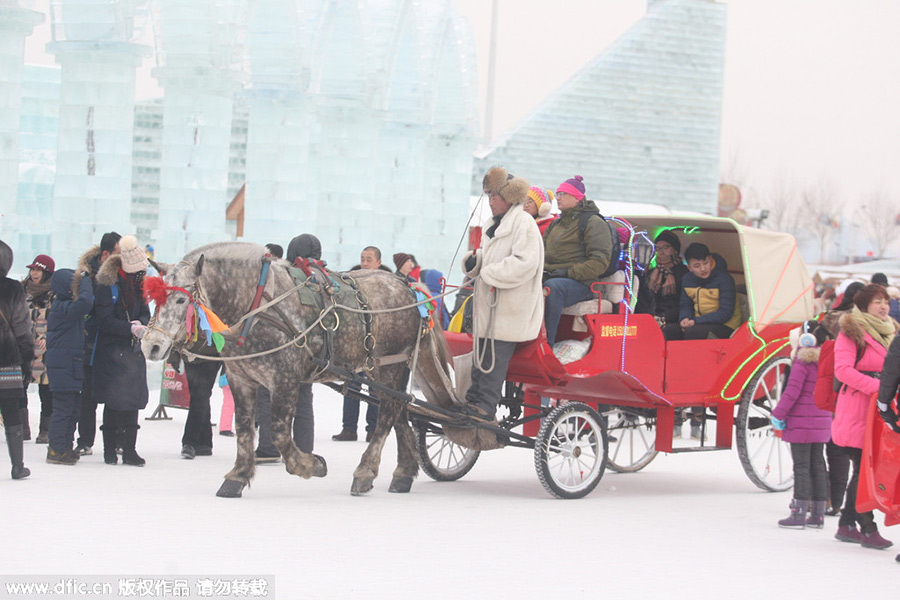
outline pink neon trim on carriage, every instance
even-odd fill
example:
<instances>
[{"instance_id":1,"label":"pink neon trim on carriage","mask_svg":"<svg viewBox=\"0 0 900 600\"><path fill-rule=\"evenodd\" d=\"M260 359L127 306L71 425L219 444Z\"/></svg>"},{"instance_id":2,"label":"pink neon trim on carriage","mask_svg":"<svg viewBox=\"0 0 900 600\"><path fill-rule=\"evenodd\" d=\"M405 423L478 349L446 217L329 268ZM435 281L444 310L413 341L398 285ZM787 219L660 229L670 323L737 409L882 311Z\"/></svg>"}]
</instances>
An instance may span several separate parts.
<instances>
[{"instance_id":1,"label":"pink neon trim on carriage","mask_svg":"<svg viewBox=\"0 0 900 600\"><path fill-rule=\"evenodd\" d=\"M564 183L560 184L556 191L557 194L562 193L566 193L571 195L575 197L579 200L582 200L585 196L585 194L567 182L562 182Z\"/></svg>"}]
</instances>

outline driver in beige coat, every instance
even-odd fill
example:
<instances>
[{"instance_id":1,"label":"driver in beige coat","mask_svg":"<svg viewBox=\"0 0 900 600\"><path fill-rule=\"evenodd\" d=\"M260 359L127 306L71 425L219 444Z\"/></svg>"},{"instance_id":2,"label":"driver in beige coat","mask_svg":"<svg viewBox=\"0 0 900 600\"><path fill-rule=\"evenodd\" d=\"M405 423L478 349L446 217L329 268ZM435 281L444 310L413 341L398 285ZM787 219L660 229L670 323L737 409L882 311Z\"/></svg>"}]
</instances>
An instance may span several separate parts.
<instances>
[{"instance_id":1,"label":"driver in beige coat","mask_svg":"<svg viewBox=\"0 0 900 600\"><path fill-rule=\"evenodd\" d=\"M543 242L535 220L523 209L529 187L527 180L508 174L504 168L493 167L483 180L484 193L488 195L492 218L483 225L483 247L464 258L464 273L474 279L473 314L473 352L472 383L466 395L465 412L487 419L493 419L502 391L510 360L518 343L535 339L539 333L543 318L542 276L544 257Z\"/></svg>"}]
</instances>

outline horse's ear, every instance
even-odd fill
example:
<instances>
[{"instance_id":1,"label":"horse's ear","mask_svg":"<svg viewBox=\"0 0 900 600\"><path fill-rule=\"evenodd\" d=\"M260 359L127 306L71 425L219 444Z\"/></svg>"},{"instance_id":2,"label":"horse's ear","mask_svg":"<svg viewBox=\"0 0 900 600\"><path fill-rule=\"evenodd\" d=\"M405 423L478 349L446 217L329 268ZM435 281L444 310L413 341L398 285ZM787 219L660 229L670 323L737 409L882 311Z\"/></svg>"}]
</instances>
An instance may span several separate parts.
<instances>
[{"instance_id":1,"label":"horse's ear","mask_svg":"<svg viewBox=\"0 0 900 600\"><path fill-rule=\"evenodd\" d=\"M205 255L201 254L196 264L195 269L195 274L198 278L201 274L204 260L204 256Z\"/></svg>"}]
</instances>

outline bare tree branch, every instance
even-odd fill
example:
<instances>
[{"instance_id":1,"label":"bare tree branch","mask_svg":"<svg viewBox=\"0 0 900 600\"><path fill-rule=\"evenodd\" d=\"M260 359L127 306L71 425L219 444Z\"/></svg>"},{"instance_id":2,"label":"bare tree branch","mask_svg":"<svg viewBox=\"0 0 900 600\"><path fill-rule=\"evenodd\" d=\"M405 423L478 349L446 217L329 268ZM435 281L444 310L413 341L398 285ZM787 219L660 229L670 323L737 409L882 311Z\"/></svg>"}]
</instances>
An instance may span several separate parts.
<instances>
[{"instance_id":1,"label":"bare tree branch","mask_svg":"<svg viewBox=\"0 0 900 600\"><path fill-rule=\"evenodd\" d=\"M882 258L892 242L900 237L900 228L896 221L900 208L896 199L892 198L886 189L883 187L867 194L864 198L864 203L856 214L863 231L874 247L877 258Z\"/></svg>"},{"instance_id":2,"label":"bare tree branch","mask_svg":"<svg viewBox=\"0 0 900 600\"><path fill-rule=\"evenodd\" d=\"M820 246L819 261L823 263L827 262L826 251L836 229L844 206L844 202L835 183L823 175L814 183L805 187L801 192L798 213L800 219L801 227L815 236Z\"/></svg>"}]
</instances>

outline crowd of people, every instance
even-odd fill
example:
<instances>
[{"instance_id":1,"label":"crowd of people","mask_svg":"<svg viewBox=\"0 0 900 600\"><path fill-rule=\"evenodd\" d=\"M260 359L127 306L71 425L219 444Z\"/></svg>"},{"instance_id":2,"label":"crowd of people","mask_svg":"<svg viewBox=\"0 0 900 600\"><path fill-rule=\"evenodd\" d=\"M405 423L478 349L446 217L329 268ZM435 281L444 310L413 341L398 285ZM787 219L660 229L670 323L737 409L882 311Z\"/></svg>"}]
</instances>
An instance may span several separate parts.
<instances>
[{"instance_id":1,"label":"crowd of people","mask_svg":"<svg viewBox=\"0 0 900 600\"><path fill-rule=\"evenodd\" d=\"M139 344L151 315L141 287L148 268L160 270L133 236L109 232L79 259L76 269L57 269L52 257L40 254L28 265L29 275L20 283L6 277L12 265L12 250L0 241L0 310L3 344L0 348L0 403L14 479L30 476L23 462L23 442L31 438L25 387L36 383L41 406L36 443L48 443L47 463L71 465L94 450L97 405L104 404L101 428L105 463L144 466L136 447L139 411L148 403L146 368ZM877 392L880 416L900 433L894 401L900 384L899 292L879 273L869 283L853 282L822 298L822 314L797 336L794 362L781 401L772 413L773 426L791 447L795 483L790 515L777 523L784 528L822 528L828 515L839 517L836 539L879 550L893 545L879 534L872 512L856 512L856 501L868 399ZM454 312L467 310L467 326L474 339L471 381L460 410L477 419L493 422L516 344L537 338L544 326L548 345L554 346L564 308L597 297L591 285L616 269L616 233L586 194L584 179L577 175L561 183L554 192L537 187L497 166L484 175L483 188L491 211L479 247L463 256L462 267L471 301L459 302ZM723 255L696 241L682 250L678 232L664 229L654 238L656 262L644 273L642 311L654 314L666 341L728 338L742 321L735 283ZM191 400L182 440L183 459L213 454L210 396L217 380L224 393L218 433L231 437L234 408L223 363L217 361L215 348L200 340L190 351L199 358L183 363ZM452 320L443 298L443 273L421 267L413 254L399 251L392 256L397 275L436 296L434 318L446 329ZM298 389L292 438L302 452L313 452L314 424L312 384ZM278 461L279 453L272 443L271 398L263 385L257 390L258 462ZM815 396L821 377L820 358L832 340L837 400L832 412L822 408ZM291 264L322 260L322 244L307 232L290 240L285 258ZM338 442L358 441L359 399L345 396L341 428L331 439ZM365 246L354 268L386 270L379 247ZM691 438L702 439L703 406L691 410ZM377 406L370 404L366 412L366 440L370 441L377 419ZM279 243L266 244L272 259L280 259L283 251ZM182 361L176 353L169 361L178 370ZM560 214L550 214L555 199Z\"/></svg>"}]
</instances>

